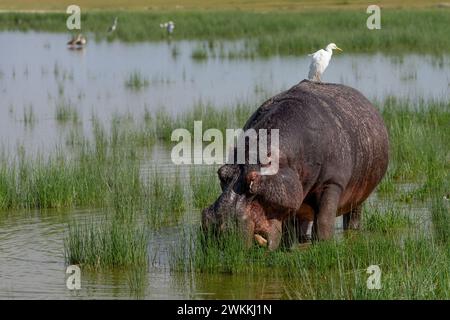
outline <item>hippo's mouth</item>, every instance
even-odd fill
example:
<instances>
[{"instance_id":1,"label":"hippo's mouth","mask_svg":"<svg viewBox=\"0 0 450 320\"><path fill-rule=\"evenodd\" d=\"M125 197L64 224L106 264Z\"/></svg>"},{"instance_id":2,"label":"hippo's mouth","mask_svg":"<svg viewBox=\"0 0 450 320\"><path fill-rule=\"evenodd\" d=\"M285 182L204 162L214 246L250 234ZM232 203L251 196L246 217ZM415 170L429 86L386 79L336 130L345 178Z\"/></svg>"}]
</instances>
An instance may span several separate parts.
<instances>
[{"instance_id":1,"label":"hippo's mouth","mask_svg":"<svg viewBox=\"0 0 450 320\"><path fill-rule=\"evenodd\" d=\"M255 240L260 246L265 247L266 247L268 242L267 239L262 236L263 235L257 234L255 232L254 237Z\"/></svg>"}]
</instances>

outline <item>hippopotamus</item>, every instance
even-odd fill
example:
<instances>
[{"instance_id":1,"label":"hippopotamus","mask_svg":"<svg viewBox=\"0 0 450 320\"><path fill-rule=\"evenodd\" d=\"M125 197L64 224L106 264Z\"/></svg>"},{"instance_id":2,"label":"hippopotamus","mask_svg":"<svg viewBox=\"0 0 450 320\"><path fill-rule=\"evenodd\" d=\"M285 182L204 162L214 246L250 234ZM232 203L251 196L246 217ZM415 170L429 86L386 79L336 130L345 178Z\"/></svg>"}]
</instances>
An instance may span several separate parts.
<instances>
[{"instance_id":1,"label":"hippopotamus","mask_svg":"<svg viewBox=\"0 0 450 320\"><path fill-rule=\"evenodd\" d=\"M262 164L258 162L254 164L246 163L240 164L228 163L219 168L218 172L222 193L214 203L202 211L202 227L206 230L226 230L231 221L238 225L247 244L251 246L254 238L260 245L267 245L270 251L278 248L283 234L283 224L293 218L299 222L299 243L314 240L325 240L333 238L336 217L343 215L343 229L359 229L361 206L382 179L387 170L389 145L388 134L382 118L376 108L357 90L342 84L320 83L303 80L302 82L264 102L247 121L243 129L279 129L278 171L270 176L261 174Z\"/></svg>"}]
</instances>

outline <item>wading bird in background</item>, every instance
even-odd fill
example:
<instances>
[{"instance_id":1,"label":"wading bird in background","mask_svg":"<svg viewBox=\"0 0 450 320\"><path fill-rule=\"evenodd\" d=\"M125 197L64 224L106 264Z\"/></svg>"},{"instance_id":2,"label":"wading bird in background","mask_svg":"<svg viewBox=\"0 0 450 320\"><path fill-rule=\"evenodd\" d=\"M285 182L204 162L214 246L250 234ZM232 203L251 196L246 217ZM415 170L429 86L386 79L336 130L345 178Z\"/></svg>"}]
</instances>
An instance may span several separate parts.
<instances>
[{"instance_id":1,"label":"wading bird in background","mask_svg":"<svg viewBox=\"0 0 450 320\"><path fill-rule=\"evenodd\" d=\"M170 35L174 32L175 26L174 22L172 21L171 21L164 23L160 24L161 29L162 28L165 28L168 34Z\"/></svg>"},{"instance_id":2,"label":"wading bird in background","mask_svg":"<svg viewBox=\"0 0 450 320\"><path fill-rule=\"evenodd\" d=\"M321 82L321 77L323 73L327 67L332 57L333 49L343 51L343 50L337 47L335 43L329 43L325 49L321 49L316 52L308 55L312 57L308 78L309 80L314 81Z\"/></svg>"},{"instance_id":3,"label":"wading bird in background","mask_svg":"<svg viewBox=\"0 0 450 320\"><path fill-rule=\"evenodd\" d=\"M108 29L108 33L111 33L115 31L117 27L118 18L116 16L113 23Z\"/></svg>"},{"instance_id":4,"label":"wading bird in background","mask_svg":"<svg viewBox=\"0 0 450 320\"><path fill-rule=\"evenodd\" d=\"M80 49L84 47L86 45L87 41L87 39L81 34L76 35L78 36L73 36L71 40L67 43L67 46L71 49Z\"/></svg>"}]
</instances>

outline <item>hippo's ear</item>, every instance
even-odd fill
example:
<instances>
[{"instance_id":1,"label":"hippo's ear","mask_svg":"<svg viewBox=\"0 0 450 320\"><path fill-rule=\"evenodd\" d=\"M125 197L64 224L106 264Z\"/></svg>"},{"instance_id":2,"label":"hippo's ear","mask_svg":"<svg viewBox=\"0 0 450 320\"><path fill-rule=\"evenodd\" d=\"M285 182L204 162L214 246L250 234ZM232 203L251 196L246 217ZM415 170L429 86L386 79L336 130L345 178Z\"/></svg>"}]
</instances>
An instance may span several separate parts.
<instances>
[{"instance_id":1,"label":"hippo's ear","mask_svg":"<svg viewBox=\"0 0 450 320\"><path fill-rule=\"evenodd\" d=\"M234 177L238 174L239 170L238 166L229 164L227 164L220 167L217 171L221 186L222 190L223 191L230 183Z\"/></svg>"},{"instance_id":2,"label":"hippo's ear","mask_svg":"<svg viewBox=\"0 0 450 320\"><path fill-rule=\"evenodd\" d=\"M296 210L299 209L303 200L303 193L302 186L299 180L298 174L290 168L286 167L287 168L280 168L277 174L273 175L261 175L261 173L256 171L250 171L246 176L249 192L259 196L269 203L283 208Z\"/></svg>"}]
</instances>

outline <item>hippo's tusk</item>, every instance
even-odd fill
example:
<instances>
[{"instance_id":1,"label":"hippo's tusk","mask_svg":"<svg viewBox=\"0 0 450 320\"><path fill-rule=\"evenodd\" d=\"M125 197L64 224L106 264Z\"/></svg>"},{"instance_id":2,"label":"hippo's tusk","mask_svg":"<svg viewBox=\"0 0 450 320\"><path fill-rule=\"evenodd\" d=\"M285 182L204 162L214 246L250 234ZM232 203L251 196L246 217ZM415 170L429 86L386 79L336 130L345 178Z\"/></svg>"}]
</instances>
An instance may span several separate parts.
<instances>
[{"instance_id":1,"label":"hippo's tusk","mask_svg":"<svg viewBox=\"0 0 450 320\"><path fill-rule=\"evenodd\" d=\"M255 234L254 237L256 241L259 245L264 247L267 246L268 241L264 238L258 234Z\"/></svg>"}]
</instances>

